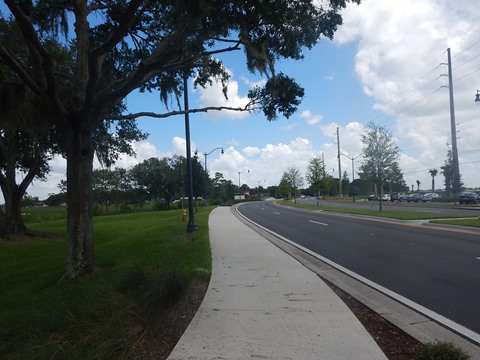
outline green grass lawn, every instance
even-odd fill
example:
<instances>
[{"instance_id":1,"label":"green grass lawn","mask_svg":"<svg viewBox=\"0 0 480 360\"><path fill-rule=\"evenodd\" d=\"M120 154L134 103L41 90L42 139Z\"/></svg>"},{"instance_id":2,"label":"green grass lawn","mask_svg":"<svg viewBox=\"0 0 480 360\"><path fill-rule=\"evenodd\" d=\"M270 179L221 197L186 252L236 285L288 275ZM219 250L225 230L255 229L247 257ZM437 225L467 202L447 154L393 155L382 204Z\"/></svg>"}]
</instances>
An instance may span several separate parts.
<instances>
[{"instance_id":1,"label":"green grass lawn","mask_svg":"<svg viewBox=\"0 0 480 360\"><path fill-rule=\"evenodd\" d=\"M480 217L475 217L473 218L463 219L459 219L439 220L433 220L430 222L435 223L446 224L460 226L475 227L479 227L480 229Z\"/></svg>"},{"instance_id":2,"label":"green grass lawn","mask_svg":"<svg viewBox=\"0 0 480 360\"><path fill-rule=\"evenodd\" d=\"M120 358L127 357L132 347L132 338L128 333L132 319L143 318L136 326L145 327L145 319L153 319L161 315L163 308L168 308L176 295L184 290L183 285L197 281L208 281L211 273L211 256L208 238L208 216L212 208L200 208L195 219L200 229L193 234L194 240L186 233L186 223L181 221L181 210L136 213L132 214L96 217L94 221L96 265L99 269L95 274L71 282L59 282L64 271L66 247L65 240L65 209L45 208L32 208L31 222L26 225L32 230L60 234L59 238L18 240L14 242L0 241L0 352L2 359L63 358L67 359L105 358L105 354L122 354Z\"/></svg>"}]
</instances>

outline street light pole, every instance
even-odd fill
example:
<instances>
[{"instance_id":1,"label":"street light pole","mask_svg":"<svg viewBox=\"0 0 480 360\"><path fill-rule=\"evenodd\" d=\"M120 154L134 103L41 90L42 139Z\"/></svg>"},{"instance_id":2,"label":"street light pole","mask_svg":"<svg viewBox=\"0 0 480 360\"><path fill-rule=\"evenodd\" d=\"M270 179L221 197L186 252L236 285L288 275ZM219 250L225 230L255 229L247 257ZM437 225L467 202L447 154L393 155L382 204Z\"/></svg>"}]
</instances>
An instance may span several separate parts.
<instances>
[{"instance_id":1,"label":"street light pole","mask_svg":"<svg viewBox=\"0 0 480 360\"><path fill-rule=\"evenodd\" d=\"M343 154L341 154L352 161L352 184L353 186L354 178L354 160L355 160L363 154L360 154L355 157L348 157L347 155ZM355 202L355 193L356 192L352 191L353 192L352 199L353 197L353 202Z\"/></svg>"},{"instance_id":2,"label":"street light pole","mask_svg":"<svg viewBox=\"0 0 480 360\"><path fill-rule=\"evenodd\" d=\"M205 152L204 155L205 161L204 159L205 175L206 179L205 188L204 203L206 207L207 205L206 201L207 197L208 181L209 178L207 170L207 156L214 152L216 150L222 149L221 150L221 154L225 154L224 153L223 147L217 147L209 152Z\"/></svg>"},{"instance_id":3,"label":"street light pole","mask_svg":"<svg viewBox=\"0 0 480 360\"><path fill-rule=\"evenodd\" d=\"M248 171L249 173L249 169L245 169L243 170L238 172L239 180L239 190L241 186L240 175L242 173L245 171Z\"/></svg>"},{"instance_id":4,"label":"street light pole","mask_svg":"<svg viewBox=\"0 0 480 360\"><path fill-rule=\"evenodd\" d=\"M205 160L204 161L205 173L207 173L207 156L214 152L215 151L221 149L221 154L225 154L224 153L223 147L218 147L214 149L207 153L204 153Z\"/></svg>"},{"instance_id":5,"label":"street light pole","mask_svg":"<svg viewBox=\"0 0 480 360\"><path fill-rule=\"evenodd\" d=\"M187 227L187 232L192 232L198 229L197 225L195 223L194 213L193 196L193 189L192 166L191 153L190 134L188 106L188 81L187 76L185 73L183 82L184 88L184 97L185 119L186 150L186 165L187 169L186 173L187 179L187 193L188 199L189 217Z\"/></svg>"},{"instance_id":6,"label":"street light pole","mask_svg":"<svg viewBox=\"0 0 480 360\"><path fill-rule=\"evenodd\" d=\"M258 187L259 199L261 194L260 191L260 183L262 182L266 182L266 180L265 179L257 181L258 183Z\"/></svg>"}]
</instances>

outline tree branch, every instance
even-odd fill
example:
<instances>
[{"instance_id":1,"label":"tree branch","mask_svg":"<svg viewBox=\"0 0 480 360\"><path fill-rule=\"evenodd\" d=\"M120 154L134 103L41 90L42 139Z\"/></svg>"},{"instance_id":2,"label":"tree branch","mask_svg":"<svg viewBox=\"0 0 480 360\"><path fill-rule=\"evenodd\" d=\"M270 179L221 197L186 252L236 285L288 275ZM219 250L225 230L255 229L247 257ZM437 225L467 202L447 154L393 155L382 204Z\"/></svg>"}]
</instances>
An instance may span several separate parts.
<instances>
[{"instance_id":1,"label":"tree branch","mask_svg":"<svg viewBox=\"0 0 480 360\"><path fill-rule=\"evenodd\" d=\"M41 96L44 95L44 91L31 77L25 70L23 66L17 61L16 57L11 54L1 43L0 46L0 58L2 58L5 64L12 68L27 85L35 92Z\"/></svg>"},{"instance_id":2,"label":"tree branch","mask_svg":"<svg viewBox=\"0 0 480 360\"><path fill-rule=\"evenodd\" d=\"M140 0L134 0L129 4L127 9L123 15L122 20L117 28L103 44L92 50L91 55L94 59L102 56L109 52L113 48L121 41L131 28L132 24L134 24L138 19L137 12L144 1ZM141 13L145 8L149 6L151 2L147 1L139 12Z\"/></svg>"},{"instance_id":3,"label":"tree branch","mask_svg":"<svg viewBox=\"0 0 480 360\"><path fill-rule=\"evenodd\" d=\"M217 107L213 106L195 109L183 110L177 110L161 114L152 112L141 112L125 115L120 115L116 116L114 115L106 117L105 119L110 120L117 120L136 119L140 117L166 118L171 116L189 114L202 112L217 111L227 110L231 111L244 112L251 112L257 110L255 107L255 102L250 102L244 107L233 107L219 106Z\"/></svg>"}]
</instances>

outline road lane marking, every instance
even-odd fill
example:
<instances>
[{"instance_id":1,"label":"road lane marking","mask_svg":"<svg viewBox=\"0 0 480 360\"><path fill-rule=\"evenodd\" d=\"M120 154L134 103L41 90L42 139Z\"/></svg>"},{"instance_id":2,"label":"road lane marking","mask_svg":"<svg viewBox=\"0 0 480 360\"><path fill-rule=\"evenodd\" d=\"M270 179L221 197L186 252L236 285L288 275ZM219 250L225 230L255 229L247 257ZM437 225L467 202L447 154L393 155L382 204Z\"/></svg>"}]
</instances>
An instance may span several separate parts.
<instances>
[{"instance_id":1,"label":"road lane marking","mask_svg":"<svg viewBox=\"0 0 480 360\"><path fill-rule=\"evenodd\" d=\"M328 225L327 223L317 222L319 221L307 220L311 223L317 224L319 225L328 226Z\"/></svg>"},{"instance_id":2,"label":"road lane marking","mask_svg":"<svg viewBox=\"0 0 480 360\"><path fill-rule=\"evenodd\" d=\"M471 231L464 229L450 228L439 226L430 225L427 221L430 219L425 219L423 224L414 224L403 222L400 220L396 221L388 220L388 218L382 219L378 218L374 218L366 216L351 214L346 214L330 212L323 212L322 215L326 215L336 217L341 217L367 221L383 223L396 225L409 227L413 227L421 229L427 229L439 231L455 232L456 233L469 234L478 235L478 231Z\"/></svg>"},{"instance_id":3,"label":"road lane marking","mask_svg":"<svg viewBox=\"0 0 480 360\"><path fill-rule=\"evenodd\" d=\"M280 206L284 206L291 209L302 212L307 212L322 213L322 215L338 217L342 217L354 219L361 220L384 223L397 225L411 227L434 230L441 231L453 232L457 233L478 235L480 233L474 230L470 231L466 229L453 228L443 227L441 223L437 226L432 225L427 221L436 219L421 219L426 222L421 224L417 224L407 223L408 220L388 220L388 218L376 218L372 216L368 215L357 214L337 213L333 211L326 211L322 209L314 210L298 208L292 206L277 204L275 205ZM476 218L476 216L472 217L468 217L468 219L472 218Z\"/></svg>"},{"instance_id":4,"label":"road lane marking","mask_svg":"<svg viewBox=\"0 0 480 360\"><path fill-rule=\"evenodd\" d=\"M272 212L275 214L280 215L280 213L278 212Z\"/></svg>"}]
</instances>

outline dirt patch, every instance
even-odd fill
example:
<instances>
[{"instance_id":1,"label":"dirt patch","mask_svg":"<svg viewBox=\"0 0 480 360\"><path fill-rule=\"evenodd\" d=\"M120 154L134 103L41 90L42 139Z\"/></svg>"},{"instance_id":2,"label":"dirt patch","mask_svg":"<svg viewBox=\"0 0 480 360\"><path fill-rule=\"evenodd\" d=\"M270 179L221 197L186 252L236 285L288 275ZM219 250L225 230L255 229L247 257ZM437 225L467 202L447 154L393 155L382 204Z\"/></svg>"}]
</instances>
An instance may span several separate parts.
<instances>
[{"instance_id":1,"label":"dirt patch","mask_svg":"<svg viewBox=\"0 0 480 360\"><path fill-rule=\"evenodd\" d=\"M422 343L417 340L366 306L362 303L331 283L324 279L325 283L338 295L350 309L377 343L386 356L390 360L411 360L415 358L415 354Z\"/></svg>"}]
</instances>

